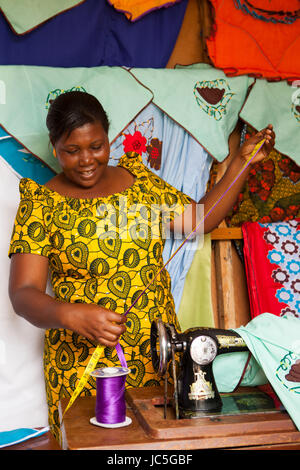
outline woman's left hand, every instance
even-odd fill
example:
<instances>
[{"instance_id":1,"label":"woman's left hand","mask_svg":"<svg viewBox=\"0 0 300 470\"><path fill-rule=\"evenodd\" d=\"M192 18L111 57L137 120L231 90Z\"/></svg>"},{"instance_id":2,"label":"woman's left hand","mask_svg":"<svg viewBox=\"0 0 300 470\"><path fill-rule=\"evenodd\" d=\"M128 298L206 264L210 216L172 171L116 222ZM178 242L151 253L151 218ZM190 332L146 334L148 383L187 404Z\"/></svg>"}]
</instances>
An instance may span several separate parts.
<instances>
[{"instance_id":1,"label":"woman's left hand","mask_svg":"<svg viewBox=\"0 0 300 470\"><path fill-rule=\"evenodd\" d=\"M272 124L269 124L266 128L257 133L245 141L245 142L240 149L239 152L240 157L246 162L249 158L255 147L262 139L265 139L265 143L256 155L251 161L251 164L256 163L262 160L268 156L270 152L273 148L275 143L275 135Z\"/></svg>"}]
</instances>

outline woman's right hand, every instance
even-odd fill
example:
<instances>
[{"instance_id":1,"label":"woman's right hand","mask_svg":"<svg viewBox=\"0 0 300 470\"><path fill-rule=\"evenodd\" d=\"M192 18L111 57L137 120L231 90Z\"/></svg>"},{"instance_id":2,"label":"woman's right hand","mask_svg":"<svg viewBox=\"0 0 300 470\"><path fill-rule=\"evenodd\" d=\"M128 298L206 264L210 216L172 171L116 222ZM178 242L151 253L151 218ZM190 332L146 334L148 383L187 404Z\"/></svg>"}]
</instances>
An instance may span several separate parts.
<instances>
[{"instance_id":1,"label":"woman's right hand","mask_svg":"<svg viewBox=\"0 0 300 470\"><path fill-rule=\"evenodd\" d=\"M63 305L65 321L64 322L67 328L74 331L92 341L110 347L115 347L117 344L121 335L126 331L126 317L117 313L94 304L84 304L80 303L72 304L64 304Z\"/></svg>"},{"instance_id":2,"label":"woman's right hand","mask_svg":"<svg viewBox=\"0 0 300 470\"><path fill-rule=\"evenodd\" d=\"M48 258L34 254L18 254L12 255L9 286L9 294L15 312L39 328L48 329L64 328L69 329L95 342L111 347L115 347L120 337L126 330L126 317L117 313L94 304L76 303L70 303L57 300L45 293L47 284L48 272Z\"/></svg>"}]
</instances>

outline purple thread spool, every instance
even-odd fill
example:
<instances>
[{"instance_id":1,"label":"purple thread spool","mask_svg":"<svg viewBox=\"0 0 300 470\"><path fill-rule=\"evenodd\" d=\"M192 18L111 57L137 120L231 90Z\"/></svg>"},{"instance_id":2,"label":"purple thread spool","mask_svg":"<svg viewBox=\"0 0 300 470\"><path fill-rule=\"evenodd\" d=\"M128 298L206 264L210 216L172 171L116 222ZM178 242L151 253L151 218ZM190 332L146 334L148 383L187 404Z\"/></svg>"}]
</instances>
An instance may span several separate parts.
<instances>
[{"instance_id":1,"label":"purple thread spool","mask_svg":"<svg viewBox=\"0 0 300 470\"><path fill-rule=\"evenodd\" d=\"M126 416L125 389L126 376L130 371L130 369L123 367L108 367L94 370L91 374L92 376L96 377L96 396L95 417L89 419L91 423L102 427L111 428L122 427L131 424L132 420Z\"/></svg>"}]
</instances>

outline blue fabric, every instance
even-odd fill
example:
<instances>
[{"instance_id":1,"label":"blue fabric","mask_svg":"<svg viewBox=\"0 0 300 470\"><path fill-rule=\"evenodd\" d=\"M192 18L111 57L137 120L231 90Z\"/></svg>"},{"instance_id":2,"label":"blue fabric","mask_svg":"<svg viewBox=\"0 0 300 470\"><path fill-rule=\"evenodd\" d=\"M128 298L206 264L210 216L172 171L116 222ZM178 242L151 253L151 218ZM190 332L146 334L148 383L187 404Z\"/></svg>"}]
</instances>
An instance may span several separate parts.
<instances>
[{"instance_id":1,"label":"blue fabric","mask_svg":"<svg viewBox=\"0 0 300 470\"><path fill-rule=\"evenodd\" d=\"M183 0L171 7L154 11L132 24L123 13L118 12L105 0L86 0L84 3L51 19L27 34L20 36L13 33L3 15L0 14L0 65L34 65L72 67L90 67L104 65L112 66L145 67L162 68L166 66L179 33L186 8L187 0Z\"/></svg>"},{"instance_id":2,"label":"blue fabric","mask_svg":"<svg viewBox=\"0 0 300 470\"><path fill-rule=\"evenodd\" d=\"M47 427L40 430L39 430L32 428L20 428L8 431L6 431L0 432L0 448L1 448L13 445L22 442L31 438L36 437L45 433L50 429Z\"/></svg>"},{"instance_id":3,"label":"blue fabric","mask_svg":"<svg viewBox=\"0 0 300 470\"><path fill-rule=\"evenodd\" d=\"M40 184L44 184L56 174L41 161L28 152L26 152L22 145L12 137L0 126L0 155L10 166L16 173L22 177L27 177L32 179Z\"/></svg>"},{"instance_id":4,"label":"blue fabric","mask_svg":"<svg viewBox=\"0 0 300 470\"><path fill-rule=\"evenodd\" d=\"M212 162L212 158L195 139L190 136L187 132L152 103L146 107L126 129L123 133L111 146L111 164L116 164L124 152L123 143L125 133L133 135L135 131L139 131L147 140L148 146L152 138L158 138L162 143L162 150L161 167L157 171L148 164L148 155L145 151L142 155L144 163L152 171L177 189L183 192L198 202L206 191L206 187ZM175 309L178 313L184 285L185 277L191 265L196 250L199 245L199 240L197 239L187 241L166 267L170 275L172 283L172 292L175 304ZM163 254L164 262L168 261L173 252L182 244L183 239L176 239L172 238L166 240Z\"/></svg>"}]
</instances>

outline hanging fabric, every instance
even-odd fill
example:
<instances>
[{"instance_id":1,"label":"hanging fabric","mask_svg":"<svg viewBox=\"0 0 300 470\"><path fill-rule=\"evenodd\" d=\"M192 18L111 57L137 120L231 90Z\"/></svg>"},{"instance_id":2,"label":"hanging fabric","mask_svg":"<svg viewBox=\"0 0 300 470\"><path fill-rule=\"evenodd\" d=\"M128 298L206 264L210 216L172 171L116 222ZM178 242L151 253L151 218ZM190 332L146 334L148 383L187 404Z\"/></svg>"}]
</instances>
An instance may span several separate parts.
<instances>
[{"instance_id":1,"label":"hanging fabric","mask_svg":"<svg viewBox=\"0 0 300 470\"><path fill-rule=\"evenodd\" d=\"M299 329L299 319L288 316L281 317L275 316L268 312L265 312L252 320L245 326L240 327L234 330L243 338L257 363L262 368L264 373L275 392L289 414L296 427L300 430L300 352Z\"/></svg>"},{"instance_id":2,"label":"hanging fabric","mask_svg":"<svg viewBox=\"0 0 300 470\"><path fill-rule=\"evenodd\" d=\"M211 155L220 162L229 154L228 139L237 122L239 113L252 80L247 77L226 78L222 72L204 64L199 64L192 67L179 68L174 70L164 69L127 69L118 67L67 68L5 66L0 68L0 75L5 88L5 97L10 106L3 106L0 123L5 130L54 171L59 171L57 160L53 157L45 123L50 101L63 92L73 90L85 91L96 96L107 111L110 122L109 138L112 143L128 125L151 101L185 130ZM159 142L153 140L147 144L151 149L149 156L150 168L159 168ZM174 99L174 90L176 90L176 99Z\"/></svg>"},{"instance_id":3,"label":"hanging fabric","mask_svg":"<svg viewBox=\"0 0 300 470\"><path fill-rule=\"evenodd\" d=\"M186 274L181 298L177 314L182 331L184 331L189 328L201 326L216 327L215 323L211 297L211 254L212 250L210 234L205 234L204 239L199 241L200 246L196 248L190 267Z\"/></svg>"},{"instance_id":4,"label":"hanging fabric","mask_svg":"<svg viewBox=\"0 0 300 470\"><path fill-rule=\"evenodd\" d=\"M133 22L138 20L149 13L161 8L167 8L172 6L181 1L182 0L107 0L116 10L125 14L126 18Z\"/></svg>"},{"instance_id":5,"label":"hanging fabric","mask_svg":"<svg viewBox=\"0 0 300 470\"><path fill-rule=\"evenodd\" d=\"M273 79L298 79L300 72L300 58L298 53L300 45L300 4L299 0L286 1L280 0L273 1L263 0L210 0L214 10L214 17L215 21L210 36L206 42L209 55L215 67L220 68L228 75L240 75L244 74Z\"/></svg>"},{"instance_id":6,"label":"hanging fabric","mask_svg":"<svg viewBox=\"0 0 300 470\"><path fill-rule=\"evenodd\" d=\"M251 318L255 317L265 312L269 312L280 317L284 315L300 319L300 219L296 219L285 222L281 222L266 224L247 222L242 227L244 243L244 255L250 306Z\"/></svg>"},{"instance_id":7,"label":"hanging fabric","mask_svg":"<svg viewBox=\"0 0 300 470\"><path fill-rule=\"evenodd\" d=\"M278 151L294 160L299 166L300 162L299 147L300 149L300 79L295 81L291 86L285 80L277 83L271 83L263 79L258 79L254 84L240 113L241 119L252 126L256 129L264 128L267 124L272 123L276 134L276 141L275 146Z\"/></svg>"},{"instance_id":8,"label":"hanging fabric","mask_svg":"<svg viewBox=\"0 0 300 470\"><path fill-rule=\"evenodd\" d=\"M242 107L249 88L254 80L246 76L242 77L229 78L221 71L207 64L195 64L190 66L180 67L174 69L148 69L134 68L129 71L138 81L153 93L153 103L189 132L218 162L224 160L229 153L228 138L238 122L238 115Z\"/></svg>"},{"instance_id":9,"label":"hanging fabric","mask_svg":"<svg viewBox=\"0 0 300 470\"><path fill-rule=\"evenodd\" d=\"M226 223L230 226L240 226L245 222L255 222L268 223L282 221L286 221L295 218L300 217L300 167L290 158L273 149L265 160L254 164L251 169L245 185L231 211L226 218ZM247 124L245 130L245 138L247 139L257 131Z\"/></svg>"},{"instance_id":10,"label":"hanging fabric","mask_svg":"<svg viewBox=\"0 0 300 470\"><path fill-rule=\"evenodd\" d=\"M52 170L39 159L33 155L11 136L0 126L0 155L3 160L5 160L12 170L23 177L30 178L39 183L43 184L50 180L56 173Z\"/></svg>"},{"instance_id":11,"label":"hanging fabric","mask_svg":"<svg viewBox=\"0 0 300 470\"><path fill-rule=\"evenodd\" d=\"M187 4L187 0L183 0L170 8L163 8L153 12L134 23L130 22L123 14L117 11L105 0L86 0L77 6L54 17L23 36L19 36L14 33L4 16L0 14L0 65L32 65L58 67L93 67L103 65L113 66L162 67L166 66L171 55L181 27ZM43 8L52 8L52 2L43 2ZM17 1L6 0L11 9Z\"/></svg>"},{"instance_id":12,"label":"hanging fabric","mask_svg":"<svg viewBox=\"0 0 300 470\"><path fill-rule=\"evenodd\" d=\"M55 99L58 95L66 91L77 90L89 93L96 96L102 104L108 115L110 123L109 136L110 141L116 138L119 134L128 124L152 99L152 94L142 86L137 86L136 80L123 68L119 67L71 68L60 68L20 66L2 66L0 70L0 75L5 86L5 98L9 106L2 106L0 122L4 129L40 160L49 166L54 172L59 172L60 168L57 161L53 156L46 125L46 119L51 100Z\"/></svg>"},{"instance_id":13,"label":"hanging fabric","mask_svg":"<svg viewBox=\"0 0 300 470\"><path fill-rule=\"evenodd\" d=\"M51 2L46 2L42 0L14 0L13 2L10 0L0 0L0 9L15 34L19 34L21 35L29 32L46 21L68 10L77 6L86 0L51 0Z\"/></svg>"}]
</instances>

